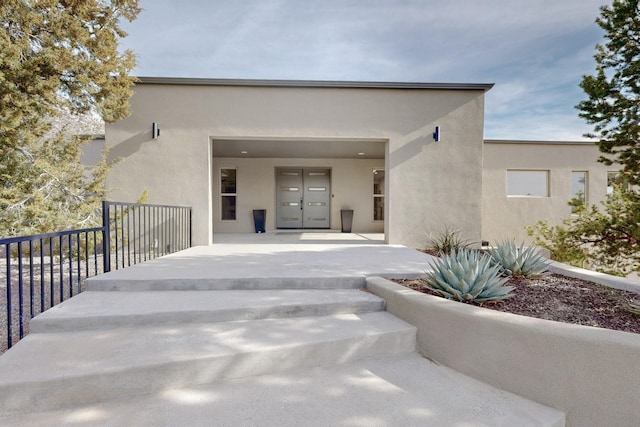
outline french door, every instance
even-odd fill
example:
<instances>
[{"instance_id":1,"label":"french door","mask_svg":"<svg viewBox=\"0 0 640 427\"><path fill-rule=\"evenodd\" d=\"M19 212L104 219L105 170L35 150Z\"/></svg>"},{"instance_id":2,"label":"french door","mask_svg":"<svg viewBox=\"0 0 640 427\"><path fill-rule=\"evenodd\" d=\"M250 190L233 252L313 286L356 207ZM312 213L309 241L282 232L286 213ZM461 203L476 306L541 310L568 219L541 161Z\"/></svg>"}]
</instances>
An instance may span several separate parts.
<instances>
[{"instance_id":1,"label":"french door","mask_svg":"<svg viewBox=\"0 0 640 427\"><path fill-rule=\"evenodd\" d=\"M277 214L276 227L297 229L308 228L330 228L330 203L331 199L330 178L330 169L301 168L293 169L277 169L276 185L277 189Z\"/></svg>"}]
</instances>

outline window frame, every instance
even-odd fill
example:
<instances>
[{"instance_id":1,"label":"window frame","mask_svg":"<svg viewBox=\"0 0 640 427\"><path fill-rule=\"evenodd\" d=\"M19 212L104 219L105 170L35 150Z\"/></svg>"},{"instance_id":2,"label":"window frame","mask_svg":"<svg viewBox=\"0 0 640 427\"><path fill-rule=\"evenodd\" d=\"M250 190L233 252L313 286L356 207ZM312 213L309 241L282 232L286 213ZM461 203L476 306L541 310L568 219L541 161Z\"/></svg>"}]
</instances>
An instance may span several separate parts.
<instances>
[{"instance_id":1,"label":"window frame","mask_svg":"<svg viewBox=\"0 0 640 427\"><path fill-rule=\"evenodd\" d=\"M374 168L372 171L372 178L373 176L372 185L372 203L373 201L372 210L372 221L375 223L379 223L384 222L384 214L386 198L385 192L385 188L386 172L384 168ZM380 171L385 174L382 180L382 186L378 187L381 192L376 194L375 174ZM376 208L375 210L376 203L376 199L382 200L382 219L376 219Z\"/></svg>"},{"instance_id":2,"label":"window frame","mask_svg":"<svg viewBox=\"0 0 640 427\"><path fill-rule=\"evenodd\" d=\"M588 195L589 189L589 170L571 170L571 183L570 200L573 200L575 198L573 185L574 183L574 174L581 173L584 177L584 181L583 186L584 188L582 201L584 205L587 205L589 199ZM574 215L576 208L572 206L571 209Z\"/></svg>"},{"instance_id":3,"label":"window frame","mask_svg":"<svg viewBox=\"0 0 640 427\"><path fill-rule=\"evenodd\" d=\"M220 200L219 207L219 217L221 222L235 222L237 221L238 183L238 167L219 167L218 183ZM232 193L228 192L223 192L223 170L231 170L235 171L235 192ZM233 219L228 219L224 218L224 207L223 198L230 198L234 197L235 206Z\"/></svg>"}]
</instances>

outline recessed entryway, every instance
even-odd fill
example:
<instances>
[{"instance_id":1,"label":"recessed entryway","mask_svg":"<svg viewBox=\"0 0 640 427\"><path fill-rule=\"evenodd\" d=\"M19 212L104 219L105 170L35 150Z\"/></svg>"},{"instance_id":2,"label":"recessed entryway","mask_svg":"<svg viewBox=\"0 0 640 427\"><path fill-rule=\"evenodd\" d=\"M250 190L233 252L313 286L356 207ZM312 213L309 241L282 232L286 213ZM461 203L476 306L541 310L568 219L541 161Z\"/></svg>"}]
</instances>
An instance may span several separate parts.
<instances>
[{"instance_id":1,"label":"recessed entryway","mask_svg":"<svg viewBox=\"0 0 640 427\"><path fill-rule=\"evenodd\" d=\"M331 170L319 168L307 169L297 168L276 169L276 227L281 229L330 228L331 196Z\"/></svg>"}]
</instances>

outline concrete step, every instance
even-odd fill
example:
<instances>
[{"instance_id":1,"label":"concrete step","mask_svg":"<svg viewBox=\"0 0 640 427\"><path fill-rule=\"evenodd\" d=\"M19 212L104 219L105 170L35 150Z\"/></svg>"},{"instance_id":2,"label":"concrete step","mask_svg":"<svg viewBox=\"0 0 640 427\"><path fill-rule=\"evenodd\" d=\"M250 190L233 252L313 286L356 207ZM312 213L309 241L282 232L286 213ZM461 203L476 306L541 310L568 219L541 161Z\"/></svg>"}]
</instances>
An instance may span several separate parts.
<instances>
[{"instance_id":1,"label":"concrete step","mask_svg":"<svg viewBox=\"0 0 640 427\"><path fill-rule=\"evenodd\" d=\"M96 426L203 426L233 427L240 426L317 427L332 426L424 426L439 427L462 426L487 427L564 427L566 414L553 409L486 385L442 366L438 366L414 353L365 359L336 366L325 366L241 379L221 381L210 384L169 390L46 413L31 413L0 420L3 427Z\"/></svg>"},{"instance_id":2,"label":"concrete step","mask_svg":"<svg viewBox=\"0 0 640 427\"><path fill-rule=\"evenodd\" d=\"M99 292L86 291L50 309L31 320L29 333L72 331L95 329L108 329L118 327L143 326L205 322L217 322L273 318L314 316L381 311L386 307L384 300L370 293L355 289L317 290L276 290L191 291Z\"/></svg>"},{"instance_id":3,"label":"concrete step","mask_svg":"<svg viewBox=\"0 0 640 427\"><path fill-rule=\"evenodd\" d=\"M329 275L321 277L213 277L199 276L192 272L190 277L186 276L182 277L145 275L141 274L140 268L134 271L134 267L145 266L141 264L126 269L114 271L86 279L85 289L89 291L149 291L200 290L261 290L284 289L361 289L365 287L365 276L335 276Z\"/></svg>"},{"instance_id":4,"label":"concrete step","mask_svg":"<svg viewBox=\"0 0 640 427\"><path fill-rule=\"evenodd\" d=\"M215 323L200 323L109 329L105 330L30 334L0 358L0 414L50 410L159 391L164 389L204 384L227 378L240 378L282 372L292 369L350 362L368 357L401 354L415 351L416 328L385 312L373 313Z\"/></svg>"}]
</instances>

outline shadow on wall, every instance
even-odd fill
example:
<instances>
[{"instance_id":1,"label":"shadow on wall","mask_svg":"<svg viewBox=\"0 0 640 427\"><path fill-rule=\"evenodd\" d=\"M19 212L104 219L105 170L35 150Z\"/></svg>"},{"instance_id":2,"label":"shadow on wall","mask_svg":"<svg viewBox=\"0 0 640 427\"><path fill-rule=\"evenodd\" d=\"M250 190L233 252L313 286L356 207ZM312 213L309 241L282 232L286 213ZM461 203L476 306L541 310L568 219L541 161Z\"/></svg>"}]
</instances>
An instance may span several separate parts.
<instances>
[{"instance_id":1,"label":"shadow on wall","mask_svg":"<svg viewBox=\"0 0 640 427\"><path fill-rule=\"evenodd\" d=\"M447 107L446 111L441 113L435 118L429 117L425 117L426 125L406 135L397 139L396 143L401 146L391 152L390 163L391 170L418 155L424 147L436 142L434 138L434 133L436 126L439 126L439 121L453 112L470 103L476 102L477 97L484 96L484 91L481 95L465 102L461 103L457 102L457 99L453 99Z\"/></svg>"},{"instance_id":2,"label":"shadow on wall","mask_svg":"<svg viewBox=\"0 0 640 427\"><path fill-rule=\"evenodd\" d=\"M433 138L433 132L436 125L431 123L397 140L398 144L403 144L399 147L391 152L390 161L391 170L396 167L417 156L421 152L423 148L435 142Z\"/></svg>"},{"instance_id":3,"label":"shadow on wall","mask_svg":"<svg viewBox=\"0 0 640 427\"><path fill-rule=\"evenodd\" d=\"M111 162L120 158L126 158L139 151L143 143L153 141L152 136L152 131L139 133L121 142L117 145L110 147L108 157L108 161Z\"/></svg>"}]
</instances>

